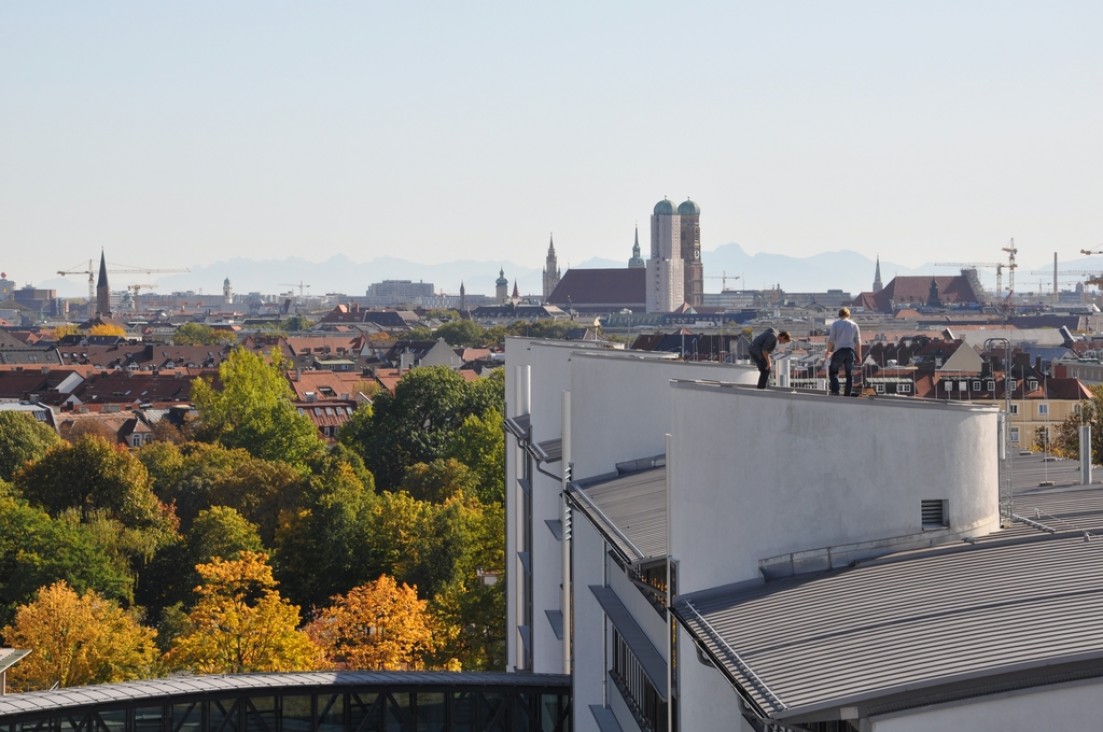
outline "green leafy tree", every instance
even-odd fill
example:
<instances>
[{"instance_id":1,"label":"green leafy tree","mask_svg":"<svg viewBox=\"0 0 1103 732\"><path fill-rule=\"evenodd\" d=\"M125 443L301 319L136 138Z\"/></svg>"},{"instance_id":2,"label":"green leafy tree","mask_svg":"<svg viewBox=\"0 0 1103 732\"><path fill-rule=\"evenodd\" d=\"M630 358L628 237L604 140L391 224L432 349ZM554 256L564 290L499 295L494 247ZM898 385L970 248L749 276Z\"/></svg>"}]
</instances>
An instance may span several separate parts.
<instances>
[{"instance_id":1,"label":"green leafy tree","mask_svg":"<svg viewBox=\"0 0 1103 732\"><path fill-rule=\"evenodd\" d=\"M290 333L308 331L313 327L314 323L309 317L303 314L296 314L284 320L281 324L284 331Z\"/></svg>"},{"instance_id":2,"label":"green leafy tree","mask_svg":"<svg viewBox=\"0 0 1103 732\"><path fill-rule=\"evenodd\" d=\"M470 468L477 478L477 483L473 492L483 503L504 502L505 496L505 436L502 415L497 409L489 409L481 415L469 415L452 436L445 449L445 455L458 460Z\"/></svg>"},{"instance_id":3,"label":"green leafy tree","mask_svg":"<svg viewBox=\"0 0 1103 732\"><path fill-rule=\"evenodd\" d=\"M149 474L142 462L129 452L95 436L83 436L73 444L63 443L52 448L39 460L16 474L14 483L18 491L32 503L42 507L50 514L56 516L70 509L75 510L83 523L106 517L118 521L121 526L142 532L150 548L170 540L176 529L175 516L154 495Z\"/></svg>"},{"instance_id":4,"label":"green leafy tree","mask_svg":"<svg viewBox=\"0 0 1103 732\"><path fill-rule=\"evenodd\" d=\"M242 552L236 560L216 560L196 567L202 582L196 589L197 601L187 617L184 631L176 639L165 659L171 668L205 673L291 672L317 669L323 662L322 652L305 633L297 629L300 622L300 609L281 596L265 554Z\"/></svg>"},{"instance_id":5,"label":"green leafy tree","mask_svg":"<svg viewBox=\"0 0 1103 732\"><path fill-rule=\"evenodd\" d=\"M399 485L407 467L420 462L427 463L442 457L454 431L458 429L469 415L483 413L504 401L504 389L499 381L481 380L470 385L458 374L446 366L414 368L400 380L393 396L385 392L376 396L370 416L360 417L359 413L345 425L340 434L341 441L361 454L380 487L393 488Z\"/></svg>"},{"instance_id":6,"label":"green leafy tree","mask_svg":"<svg viewBox=\"0 0 1103 732\"><path fill-rule=\"evenodd\" d=\"M39 422L31 414L14 411L0 411L0 480L10 481L17 470L26 464L40 458L52 447L60 442L60 438L55 431L48 426Z\"/></svg>"},{"instance_id":7,"label":"green leafy tree","mask_svg":"<svg viewBox=\"0 0 1103 732\"><path fill-rule=\"evenodd\" d=\"M278 576L289 597L307 607L322 605L330 598L384 571L385 567L373 552L371 513L376 499L374 492L366 488L349 463L335 462L311 479L297 508L286 513L276 539Z\"/></svg>"},{"instance_id":8,"label":"green leafy tree","mask_svg":"<svg viewBox=\"0 0 1103 732\"><path fill-rule=\"evenodd\" d=\"M199 435L230 448L241 447L257 458L284 461L299 467L326 448L309 417L299 413L292 403L293 392L284 375L285 363L275 350L271 355L271 364L259 355L238 347L218 366L222 390L216 390L209 381L199 379L193 384L192 398L200 414L202 425Z\"/></svg>"},{"instance_id":9,"label":"green leafy tree","mask_svg":"<svg viewBox=\"0 0 1103 732\"><path fill-rule=\"evenodd\" d=\"M466 494L471 495L477 492L479 477L468 467L456 459L436 459L429 463L418 463L407 468L401 489L417 499L437 503L441 503L454 496Z\"/></svg>"},{"instance_id":10,"label":"green leafy tree","mask_svg":"<svg viewBox=\"0 0 1103 732\"><path fill-rule=\"evenodd\" d=\"M261 552L263 547L257 527L232 508L224 506L215 506L210 509L202 511L193 523L187 537L187 543L189 559L193 566L210 562L217 558L226 559L237 559L244 551Z\"/></svg>"},{"instance_id":11,"label":"green leafy tree","mask_svg":"<svg viewBox=\"0 0 1103 732\"><path fill-rule=\"evenodd\" d=\"M0 624L11 622L16 606L30 602L38 588L62 580L81 592L93 588L106 598L126 602L132 599L134 581L126 562L112 546L103 544L100 537L87 526L70 520L53 518L42 509L30 505L20 497L0 495Z\"/></svg>"},{"instance_id":12,"label":"green leafy tree","mask_svg":"<svg viewBox=\"0 0 1103 732\"><path fill-rule=\"evenodd\" d=\"M434 335L445 340L450 346L479 346L484 342L485 334L485 329L474 321L457 319L445 322L436 329Z\"/></svg>"},{"instance_id":13,"label":"green leafy tree","mask_svg":"<svg viewBox=\"0 0 1103 732\"><path fill-rule=\"evenodd\" d=\"M213 328L205 324L192 322L180 325L173 334L173 343L178 346L193 345L221 345L235 343L236 335L232 332L225 330Z\"/></svg>"},{"instance_id":14,"label":"green leafy tree","mask_svg":"<svg viewBox=\"0 0 1103 732\"><path fill-rule=\"evenodd\" d=\"M141 625L135 616L90 589L80 595L62 580L39 590L33 601L17 609L13 624L2 629L5 642L11 646L29 649L33 652L8 672L13 687L21 691L117 682L151 677L157 656L154 631Z\"/></svg>"}]
</instances>

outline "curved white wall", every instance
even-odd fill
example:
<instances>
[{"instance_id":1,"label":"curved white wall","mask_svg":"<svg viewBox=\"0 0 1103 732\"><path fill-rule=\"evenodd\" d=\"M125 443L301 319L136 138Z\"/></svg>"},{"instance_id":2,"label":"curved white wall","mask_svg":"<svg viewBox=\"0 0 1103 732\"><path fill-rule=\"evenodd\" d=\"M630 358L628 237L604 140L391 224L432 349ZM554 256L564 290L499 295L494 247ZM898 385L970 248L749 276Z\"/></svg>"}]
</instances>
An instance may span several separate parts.
<instances>
[{"instance_id":1,"label":"curved white wall","mask_svg":"<svg viewBox=\"0 0 1103 732\"><path fill-rule=\"evenodd\" d=\"M905 537L922 545L921 500L947 500L951 533L986 534L998 527L997 409L899 398L862 399L680 382L672 384L673 434L669 471L671 490L671 549L681 568L679 590L684 593L760 578L757 561L787 553Z\"/></svg>"}]
</instances>

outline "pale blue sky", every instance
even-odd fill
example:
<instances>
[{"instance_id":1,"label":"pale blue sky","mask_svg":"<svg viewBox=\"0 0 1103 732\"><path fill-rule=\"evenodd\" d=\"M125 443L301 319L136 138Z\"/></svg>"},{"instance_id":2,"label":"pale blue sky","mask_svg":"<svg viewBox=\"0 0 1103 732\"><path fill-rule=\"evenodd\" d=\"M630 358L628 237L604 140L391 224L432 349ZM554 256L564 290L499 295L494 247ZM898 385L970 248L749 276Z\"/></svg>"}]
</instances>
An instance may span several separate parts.
<instances>
[{"instance_id":1,"label":"pale blue sky","mask_svg":"<svg viewBox=\"0 0 1103 732\"><path fill-rule=\"evenodd\" d=\"M423 262L475 259L539 268L553 231L561 265L599 257L626 261L637 221L646 252L650 209L663 197L700 203L704 255L724 243L800 257L845 248L911 266L938 261L1003 261L1002 247L1014 236L1022 265L1042 267L1103 244L1103 2L840 1L776 2L252 2L65 2L0 0L0 268L20 284L38 284L106 249L109 261L144 267L189 267L237 257L325 259L339 252L361 262L386 254Z\"/></svg>"}]
</instances>

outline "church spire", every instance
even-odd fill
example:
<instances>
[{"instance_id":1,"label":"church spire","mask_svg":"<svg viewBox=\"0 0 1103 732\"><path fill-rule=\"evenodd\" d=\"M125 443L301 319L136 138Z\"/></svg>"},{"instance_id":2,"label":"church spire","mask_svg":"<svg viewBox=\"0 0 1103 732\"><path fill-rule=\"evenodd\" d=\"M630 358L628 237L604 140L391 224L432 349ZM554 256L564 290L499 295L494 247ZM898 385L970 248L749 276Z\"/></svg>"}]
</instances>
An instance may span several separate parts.
<instances>
[{"instance_id":1,"label":"church spire","mask_svg":"<svg viewBox=\"0 0 1103 732\"><path fill-rule=\"evenodd\" d=\"M638 223L635 228L635 239L631 257L628 264L629 268L642 268L646 267L646 262L642 259L638 235Z\"/></svg>"},{"instance_id":2,"label":"church spire","mask_svg":"<svg viewBox=\"0 0 1103 732\"><path fill-rule=\"evenodd\" d=\"M96 316L110 318L112 314L110 307L110 291L108 283L106 264L104 252L101 247L101 260L97 285Z\"/></svg>"},{"instance_id":3,"label":"church spire","mask_svg":"<svg viewBox=\"0 0 1103 732\"><path fill-rule=\"evenodd\" d=\"M873 293L880 292L883 288L879 260L879 256L877 254L875 274L873 285Z\"/></svg>"}]
</instances>

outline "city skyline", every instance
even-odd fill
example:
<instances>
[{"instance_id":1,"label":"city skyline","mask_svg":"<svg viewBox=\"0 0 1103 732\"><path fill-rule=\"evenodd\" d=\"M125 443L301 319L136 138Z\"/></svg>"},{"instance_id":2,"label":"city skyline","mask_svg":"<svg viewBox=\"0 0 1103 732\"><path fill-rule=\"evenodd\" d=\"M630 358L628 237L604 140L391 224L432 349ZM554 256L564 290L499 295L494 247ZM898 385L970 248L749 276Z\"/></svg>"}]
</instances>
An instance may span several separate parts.
<instances>
[{"instance_id":1,"label":"city skyline","mask_svg":"<svg viewBox=\"0 0 1103 732\"><path fill-rule=\"evenodd\" d=\"M871 2L771 6L703 1L673 8L657 3L563 4L542 9L494 3L478 6L259 3L152 5L127 1L91 5L10 3L1 7L0 216L1 268L17 283L38 286L106 251L110 261L140 268L198 268L234 258L327 260L338 254L358 263L391 256L425 264L478 259L539 269L552 233L564 268L592 258L627 262L633 226L645 228L655 201L692 199L700 205L703 253L735 242L748 254L768 253L800 258L842 250L915 268L927 262L1005 262L1001 249L1014 237L1022 272L1103 247L1099 218L1102 102L1093 92L1103 80L1103 52L1094 39L1103 8L1084 1L1029 8L977 1L894 8Z\"/></svg>"}]
</instances>

